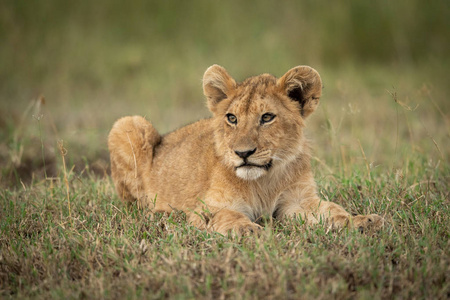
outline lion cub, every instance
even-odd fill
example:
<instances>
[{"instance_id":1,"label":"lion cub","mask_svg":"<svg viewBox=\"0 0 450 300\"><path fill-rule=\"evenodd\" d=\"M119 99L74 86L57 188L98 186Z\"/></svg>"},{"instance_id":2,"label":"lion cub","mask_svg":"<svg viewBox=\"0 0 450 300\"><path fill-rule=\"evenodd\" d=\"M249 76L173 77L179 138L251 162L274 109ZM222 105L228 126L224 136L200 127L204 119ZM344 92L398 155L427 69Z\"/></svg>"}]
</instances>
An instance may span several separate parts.
<instances>
[{"instance_id":1,"label":"lion cub","mask_svg":"<svg viewBox=\"0 0 450 300\"><path fill-rule=\"evenodd\" d=\"M148 205L155 211L169 212L175 209L185 211L190 223L200 228L225 234L230 231L242 233L259 229L259 225L255 223L263 214L281 218L300 216L310 224L324 220L333 226L340 228L346 226L361 228L382 226L384 219L376 215L360 215L353 217L337 204L319 199L311 170L309 147L303 135L305 120L317 107L322 89L321 79L317 71L307 66L297 66L278 79L271 75L265 74L249 78L238 84L222 66L214 65L207 69L203 77L203 88L212 117L186 126L161 137L151 124L141 116L123 117L115 123L109 135L108 145L110 152L112 175L119 196L126 202L138 201L139 205Z\"/></svg>"}]
</instances>

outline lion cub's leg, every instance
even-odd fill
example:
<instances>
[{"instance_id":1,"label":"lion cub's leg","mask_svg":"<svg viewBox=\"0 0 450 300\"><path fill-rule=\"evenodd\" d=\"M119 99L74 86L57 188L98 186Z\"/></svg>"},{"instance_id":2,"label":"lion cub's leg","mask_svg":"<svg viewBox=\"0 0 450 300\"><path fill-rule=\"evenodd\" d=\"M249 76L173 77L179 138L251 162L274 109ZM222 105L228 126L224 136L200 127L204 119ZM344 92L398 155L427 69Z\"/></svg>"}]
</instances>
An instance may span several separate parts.
<instances>
[{"instance_id":1,"label":"lion cub's leg","mask_svg":"<svg viewBox=\"0 0 450 300\"><path fill-rule=\"evenodd\" d=\"M209 206L207 211L199 208L188 214L188 220L190 224L202 230L214 231L225 235L229 232L232 232L236 234L241 235L246 233L259 231L262 227L252 221L245 215L237 211L224 208L219 209Z\"/></svg>"},{"instance_id":2,"label":"lion cub's leg","mask_svg":"<svg viewBox=\"0 0 450 300\"><path fill-rule=\"evenodd\" d=\"M299 215L306 220L307 223L311 224L315 224L321 221L328 223L333 227L340 228L346 227L362 229L370 228L373 229L378 229L382 227L384 223L384 219L376 214L351 216L344 208L337 204L332 202L320 200L317 196L312 198L306 199L299 201L293 201L289 204L284 206L284 209L280 209L280 213L285 216L290 216Z\"/></svg>"},{"instance_id":3,"label":"lion cub's leg","mask_svg":"<svg viewBox=\"0 0 450 300\"><path fill-rule=\"evenodd\" d=\"M112 177L118 193L122 200L129 203L138 199L144 202L146 181L149 180L149 175L152 163L154 147L160 143L161 137L149 122L142 117L138 116L120 118L113 126L108 138L108 145L110 153L111 167Z\"/></svg>"}]
</instances>

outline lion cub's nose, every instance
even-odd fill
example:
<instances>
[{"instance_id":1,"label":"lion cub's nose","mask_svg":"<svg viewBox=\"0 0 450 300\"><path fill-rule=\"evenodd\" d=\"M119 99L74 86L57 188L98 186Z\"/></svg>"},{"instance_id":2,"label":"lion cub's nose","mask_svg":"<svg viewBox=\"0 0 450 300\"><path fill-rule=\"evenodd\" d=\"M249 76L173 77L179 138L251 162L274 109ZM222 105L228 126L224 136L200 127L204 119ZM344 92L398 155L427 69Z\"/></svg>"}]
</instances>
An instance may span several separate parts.
<instances>
[{"instance_id":1,"label":"lion cub's nose","mask_svg":"<svg viewBox=\"0 0 450 300\"><path fill-rule=\"evenodd\" d=\"M247 151L235 151L236 155L238 155L240 158L245 159L247 158L256 152L256 147L255 149Z\"/></svg>"}]
</instances>

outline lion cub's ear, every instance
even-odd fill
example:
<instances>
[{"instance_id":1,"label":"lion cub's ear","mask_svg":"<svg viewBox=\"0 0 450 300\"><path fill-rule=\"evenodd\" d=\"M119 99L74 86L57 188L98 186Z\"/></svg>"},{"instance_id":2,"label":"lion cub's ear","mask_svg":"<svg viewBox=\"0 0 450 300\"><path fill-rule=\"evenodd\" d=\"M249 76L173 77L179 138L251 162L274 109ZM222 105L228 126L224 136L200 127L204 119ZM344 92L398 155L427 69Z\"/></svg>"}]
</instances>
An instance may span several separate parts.
<instances>
[{"instance_id":1,"label":"lion cub's ear","mask_svg":"<svg viewBox=\"0 0 450 300\"><path fill-rule=\"evenodd\" d=\"M218 65L213 65L205 71L203 78L203 85L204 95L206 96L208 108L214 113L217 111L216 107L218 103L230 96L230 94L234 91L236 87L236 83L234 79L230 76L224 68Z\"/></svg>"},{"instance_id":2,"label":"lion cub's ear","mask_svg":"<svg viewBox=\"0 0 450 300\"><path fill-rule=\"evenodd\" d=\"M299 102L301 110L302 117L306 117L314 111L318 105L322 90L322 82L319 73L314 69L308 66L298 66L291 69L277 81L277 85L281 90L281 92L286 94L290 98L295 101Z\"/></svg>"}]
</instances>

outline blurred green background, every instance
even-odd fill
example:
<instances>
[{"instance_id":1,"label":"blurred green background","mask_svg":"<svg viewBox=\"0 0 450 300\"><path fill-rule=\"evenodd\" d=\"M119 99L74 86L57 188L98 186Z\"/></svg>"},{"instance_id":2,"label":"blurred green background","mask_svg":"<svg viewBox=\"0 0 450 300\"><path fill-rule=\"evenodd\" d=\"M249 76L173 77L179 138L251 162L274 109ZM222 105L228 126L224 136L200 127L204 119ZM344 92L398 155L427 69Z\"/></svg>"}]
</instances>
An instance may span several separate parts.
<instances>
[{"instance_id":1,"label":"blurred green background","mask_svg":"<svg viewBox=\"0 0 450 300\"><path fill-rule=\"evenodd\" d=\"M325 87L320 110L310 118L308 134L313 141L318 172L350 172L354 165L363 164L361 146L371 165L381 172L404 166L409 160L417 159L449 162L449 100L450 1L445 0L349 1L128 1L108 0L86 1L44 1L2 0L0 4L0 152L1 184L8 185L44 176L56 176L60 173L57 141L63 139L68 152L67 159L77 173L89 168L100 173L108 172L107 134L115 119L125 115L136 114L145 115L163 133L209 115L202 96L201 78L207 67L215 63L223 66L238 80L265 72L280 76L295 65L309 65L317 69L323 78Z\"/></svg>"}]
</instances>

